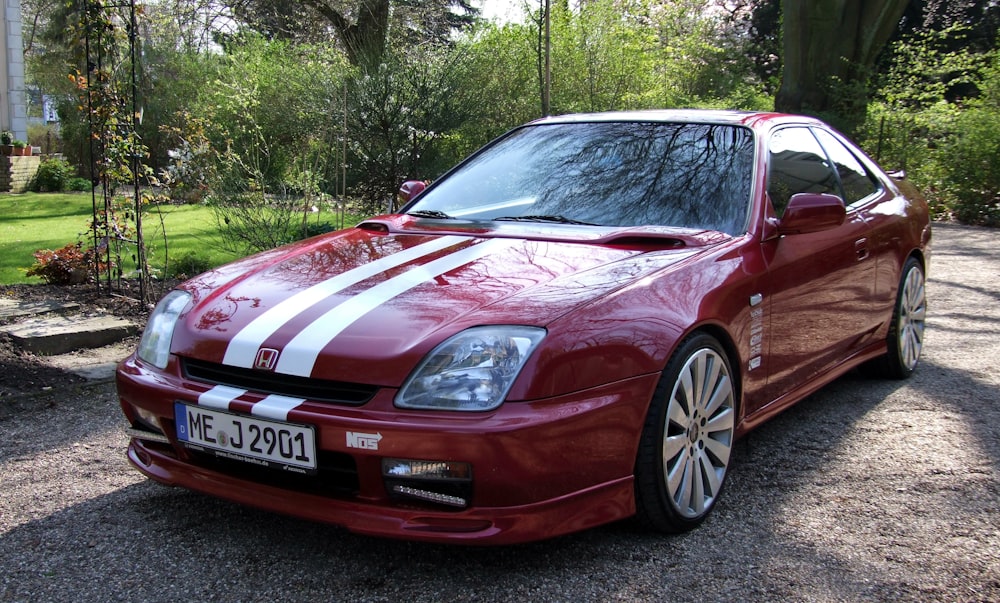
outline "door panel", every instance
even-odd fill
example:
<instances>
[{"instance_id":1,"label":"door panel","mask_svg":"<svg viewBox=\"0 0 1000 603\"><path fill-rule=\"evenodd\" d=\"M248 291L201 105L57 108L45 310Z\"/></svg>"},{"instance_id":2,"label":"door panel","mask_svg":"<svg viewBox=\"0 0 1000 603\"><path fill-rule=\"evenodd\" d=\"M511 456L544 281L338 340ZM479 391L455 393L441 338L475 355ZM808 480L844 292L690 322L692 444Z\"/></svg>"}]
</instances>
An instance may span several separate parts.
<instances>
[{"instance_id":1,"label":"door panel","mask_svg":"<svg viewBox=\"0 0 1000 603\"><path fill-rule=\"evenodd\" d=\"M821 232L785 236L764 243L764 255L768 259L768 288L770 324L767 363L769 377L763 401L772 401L855 351L868 338L873 327L870 317L876 265L870 250L871 232L863 212L849 210L843 225ZM791 195L800 192L830 193L844 198L838 175L812 133L804 128L783 128L773 134L769 146L768 192L779 218Z\"/></svg>"}]
</instances>

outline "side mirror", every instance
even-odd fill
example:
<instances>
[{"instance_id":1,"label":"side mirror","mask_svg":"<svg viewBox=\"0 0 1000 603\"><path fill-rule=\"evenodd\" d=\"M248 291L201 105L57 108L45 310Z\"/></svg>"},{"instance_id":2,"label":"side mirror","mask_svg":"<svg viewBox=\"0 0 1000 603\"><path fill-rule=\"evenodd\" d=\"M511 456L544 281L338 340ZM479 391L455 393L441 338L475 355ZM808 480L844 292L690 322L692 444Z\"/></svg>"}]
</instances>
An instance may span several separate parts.
<instances>
[{"instance_id":1,"label":"side mirror","mask_svg":"<svg viewBox=\"0 0 1000 603\"><path fill-rule=\"evenodd\" d=\"M846 209L843 201L839 196L827 194L807 193L797 193L791 197L782 217L778 223L778 232L783 235L803 234L831 229L841 225L846 217Z\"/></svg>"},{"instance_id":2,"label":"side mirror","mask_svg":"<svg viewBox=\"0 0 1000 603\"><path fill-rule=\"evenodd\" d=\"M408 180L402 184L397 194L397 199L400 205L406 204L416 198L427 186L425 182L417 180Z\"/></svg>"}]
</instances>

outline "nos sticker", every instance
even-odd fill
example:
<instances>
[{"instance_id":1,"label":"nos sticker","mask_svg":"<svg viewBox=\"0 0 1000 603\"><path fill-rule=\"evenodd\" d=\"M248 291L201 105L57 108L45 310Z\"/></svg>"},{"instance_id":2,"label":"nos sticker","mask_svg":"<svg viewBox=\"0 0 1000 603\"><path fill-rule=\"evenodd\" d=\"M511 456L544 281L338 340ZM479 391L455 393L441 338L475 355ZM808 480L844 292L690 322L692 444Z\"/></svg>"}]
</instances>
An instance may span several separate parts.
<instances>
[{"instance_id":1,"label":"nos sticker","mask_svg":"<svg viewBox=\"0 0 1000 603\"><path fill-rule=\"evenodd\" d=\"M346 444L348 448L353 448L378 451L379 443L383 436L379 433L374 434L357 432L346 432Z\"/></svg>"}]
</instances>

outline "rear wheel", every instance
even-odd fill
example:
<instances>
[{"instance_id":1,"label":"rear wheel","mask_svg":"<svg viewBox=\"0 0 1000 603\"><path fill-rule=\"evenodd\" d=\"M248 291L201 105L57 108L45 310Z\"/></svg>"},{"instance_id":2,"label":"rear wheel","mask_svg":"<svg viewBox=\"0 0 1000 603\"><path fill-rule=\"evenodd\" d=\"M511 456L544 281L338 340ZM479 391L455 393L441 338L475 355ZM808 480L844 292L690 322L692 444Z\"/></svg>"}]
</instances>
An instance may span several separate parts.
<instances>
[{"instance_id":1,"label":"rear wheel","mask_svg":"<svg viewBox=\"0 0 1000 603\"><path fill-rule=\"evenodd\" d=\"M905 262L887 340L887 351L885 355L872 361L867 368L869 372L879 376L897 379L908 378L918 364L923 347L926 313L926 292L924 272L919 262L911 257Z\"/></svg>"},{"instance_id":2,"label":"rear wheel","mask_svg":"<svg viewBox=\"0 0 1000 603\"><path fill-rule=\"evenodd\" d=\"M722 490L732 450L735 420L735 390L727 357L717 340L706 334L695 334L684 341L661 375L645 422L636 463L636 492L637 518L644 524L660 531L675 532L689 530L701 523L714 507Z\"/></svg>"}]
</instances>

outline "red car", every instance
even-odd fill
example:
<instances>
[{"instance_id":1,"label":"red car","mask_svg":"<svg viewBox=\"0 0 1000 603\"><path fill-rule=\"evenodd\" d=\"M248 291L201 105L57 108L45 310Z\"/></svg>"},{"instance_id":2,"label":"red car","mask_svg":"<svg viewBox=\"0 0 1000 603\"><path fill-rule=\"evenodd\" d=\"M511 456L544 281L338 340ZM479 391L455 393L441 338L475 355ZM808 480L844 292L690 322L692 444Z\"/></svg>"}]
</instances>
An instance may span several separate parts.
<instances>
[{"instance_id":1,"label":"red car","mask_svg":"<svg viewBox=\"0 0 1000 603\"><path fill-rule=\"evenodd\" d=\"M356 227L269 251L205 273L170 292L152 313L138 350L118 368L118 391L130 428L129 460L156 481L372 535L442 542L496 544L543 539L636 515L647 527L667 532L691 529L705 519L719 499L736 439L835 378L861 364L887 377L906 378L919 362L925 321L925 280L931 234L926 204L909 184L893 179L841 135L815 119L780 114L709 111L655 111L546 118L513 130L448 172L394 214L366 220Z\"/></svg>"}]
</instances>

